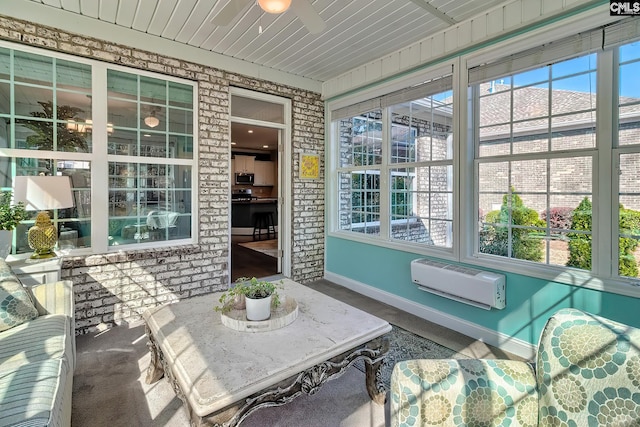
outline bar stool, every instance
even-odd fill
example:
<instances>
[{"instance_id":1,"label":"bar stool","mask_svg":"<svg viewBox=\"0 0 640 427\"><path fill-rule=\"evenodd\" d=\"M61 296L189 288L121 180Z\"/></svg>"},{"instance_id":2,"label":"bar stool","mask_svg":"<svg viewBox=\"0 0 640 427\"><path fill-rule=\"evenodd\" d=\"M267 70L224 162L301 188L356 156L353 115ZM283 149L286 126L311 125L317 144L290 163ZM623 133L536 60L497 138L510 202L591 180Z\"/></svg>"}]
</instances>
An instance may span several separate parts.
<instances>
[{"instance_id":1,"label":"bar stool","mask_svg":"<svg viewBox=\"0 0 640 427\"><path fill-rule=\"evenodd\" d=\"M254 219L253 240L261 240L262 236L263 230L266 229L266 235L267 239L271 239L272 232L275 239L276 235L275 226L273 215L273 212L256 212L254 215Z\"/></svg>"}]
</instances>

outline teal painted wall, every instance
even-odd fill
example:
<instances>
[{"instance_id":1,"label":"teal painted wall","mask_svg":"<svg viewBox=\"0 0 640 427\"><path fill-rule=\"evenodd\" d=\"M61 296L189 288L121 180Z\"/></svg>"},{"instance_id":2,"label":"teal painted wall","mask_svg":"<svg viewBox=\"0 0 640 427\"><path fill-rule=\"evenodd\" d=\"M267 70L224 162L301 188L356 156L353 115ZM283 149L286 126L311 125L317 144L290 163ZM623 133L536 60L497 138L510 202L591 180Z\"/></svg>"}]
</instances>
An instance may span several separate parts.
<instances>
[{"instance_id":1,"label":"teal painted wall","mask_svg":"<svg viewBox=\"0 0 640 427\"><path fill-rule=\"evenodd\" d=\"M507 304L505 309L488 311L446 299L420 290L411 282L410 265L411 260L425 257L417 254L327 236L326 255L326 270L378 289L388 292L498 332L535 344L548 317L560 308L570 307L579 309L633 326L640 327L640 317L638 313L640 306L638 299L544 280L521 275L494 270L506 275L506 290Z\"/></svg>"}]
</instances>

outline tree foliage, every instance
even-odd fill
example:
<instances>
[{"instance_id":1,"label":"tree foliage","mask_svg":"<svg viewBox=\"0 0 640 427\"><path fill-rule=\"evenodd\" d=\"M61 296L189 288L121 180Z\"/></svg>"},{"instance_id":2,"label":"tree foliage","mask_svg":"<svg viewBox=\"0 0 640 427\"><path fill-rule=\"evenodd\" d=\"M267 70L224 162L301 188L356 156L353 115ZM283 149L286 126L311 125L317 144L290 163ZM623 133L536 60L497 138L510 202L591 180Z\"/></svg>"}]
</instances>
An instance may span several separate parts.
<instances>
[{"instance_id":1,"label":"tree foliage","mask_svg":"<svg viewBox=\"0 0 640 427\"><path fill-rule=\"evenodd\" d=\"M486 223L480 233L480 252L514 258L533 261L541 261L543 255L541 241L535 237L536 231L528 228L521 228L517 226L534 227L540 227L544 225L537 212L526 206L520 196L512 189L509 194L504 195L500 210L489 212L485 218ZM509 254L509 231L511 235L511 254Z\"/></svg>"},{"instance_id":2,"label":"tree foliage","mask_svg":"<svg viewBox=\"0 0 640 427\"><path fill-rule=\"evenodd\" d=\"M592 265L592 237L591 233L592 227L592 205L588 198L585 198L574 211L571 229L578 231L586 231L590 233L569 233L569 259L566 265L591 271ZM636 236L640 234L640 212L627 209L620 205L619 212L619 232L626 237L619 237L619 265L618 272L620 276L633 277L638 277L638 265L633 253L640 243L638 239L629 236Z\"/></svg>"},{"instance_id":3,"label":"tree foliage","mask_svg":"<svg viewBox=\"0 0 640 427\"><path fill-rule=\"evenodd\" d=\"M88 148L86 140L83 134L68 128L66 122L58 122L46 120L35 120L38 119L54 119L58 121L65 121L77 119L77 114L83 111L80 108L63 105L57 106L54 118L54 109L52 101L38 101L43 110L29 113L35 119L16 119L16 123L21 125L34 132L26 138L27 147L50 151L54 150L54 126L56 129L57 151L74 152L87 152Z\"/></svg>"}]
</instances>

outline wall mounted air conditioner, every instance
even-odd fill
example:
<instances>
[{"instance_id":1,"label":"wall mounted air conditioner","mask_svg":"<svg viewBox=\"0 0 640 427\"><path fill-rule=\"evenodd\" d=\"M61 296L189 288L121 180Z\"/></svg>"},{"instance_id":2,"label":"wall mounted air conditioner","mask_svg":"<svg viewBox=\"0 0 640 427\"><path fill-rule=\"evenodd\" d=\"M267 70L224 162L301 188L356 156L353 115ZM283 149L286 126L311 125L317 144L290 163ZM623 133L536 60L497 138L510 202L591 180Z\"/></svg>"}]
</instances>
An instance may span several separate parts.
<instances>
[{"instance_id":1,"label":"wall mounted air conditioner","mask_svg":"<svg viewBox=\"0 0 640 427\"><path fill-rule=\"evenodd\" d=\"M505 287L505 275L438 262L427 259L416 259L411 262L411 273L412 281L418 285L419 289L447 298L488 310L492 308L502 309L506 306Z\"/></svg>"}]
</instances>

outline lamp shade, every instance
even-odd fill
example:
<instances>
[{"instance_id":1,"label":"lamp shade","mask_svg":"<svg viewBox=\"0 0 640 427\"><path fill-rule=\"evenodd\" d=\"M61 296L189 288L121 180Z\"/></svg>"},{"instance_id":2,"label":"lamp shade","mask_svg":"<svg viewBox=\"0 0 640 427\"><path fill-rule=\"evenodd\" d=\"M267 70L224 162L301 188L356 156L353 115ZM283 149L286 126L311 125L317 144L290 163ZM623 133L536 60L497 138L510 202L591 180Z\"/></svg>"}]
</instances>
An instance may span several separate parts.
<instances>
[{"instance_id":1,"label":"lamp shade","mask_svg":"<svg viewBox=\"0 0 640 427\"><path fill-rule=\"evenodd\" d=\"M276 14L281 13L287 10L291 4L291 0L258 0L259 6L266 12Z\"/></svg>"},{"instance_id":2,"label":"lamp shade","mask_svg":"<svg viewBox=\"0 0 640 427\"><path fill-rule=\"evenodd\" d=\"M24 202L26 210L45 210L69 208L74 206L74 201L72 193L70 180L68 176L16 176L14 179L14 186L13 193L15 202Z\"/></svg>"}]
</instances>

